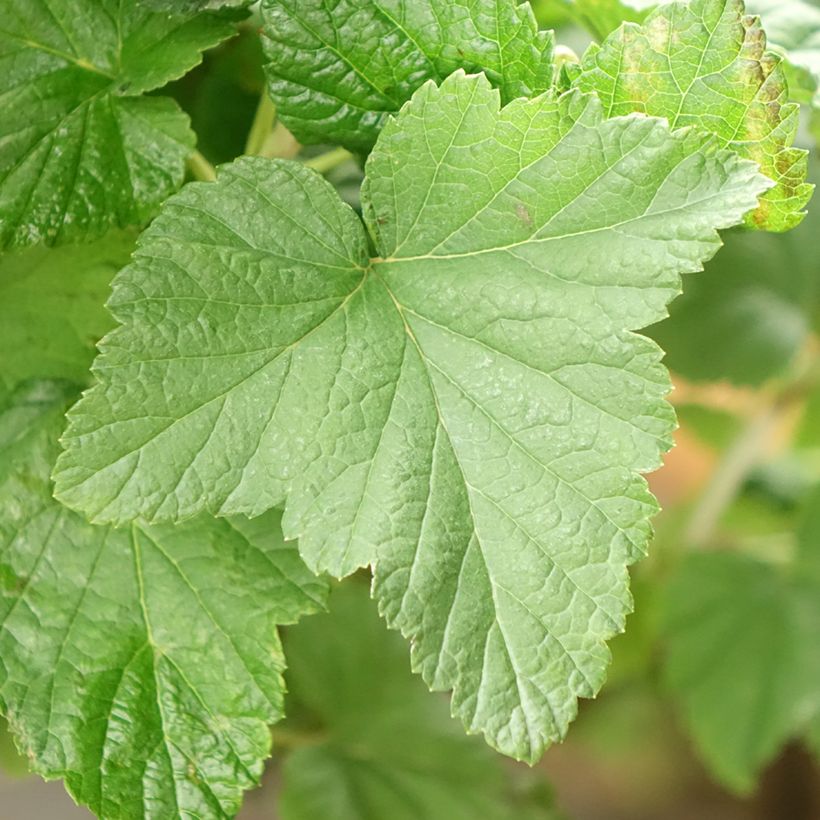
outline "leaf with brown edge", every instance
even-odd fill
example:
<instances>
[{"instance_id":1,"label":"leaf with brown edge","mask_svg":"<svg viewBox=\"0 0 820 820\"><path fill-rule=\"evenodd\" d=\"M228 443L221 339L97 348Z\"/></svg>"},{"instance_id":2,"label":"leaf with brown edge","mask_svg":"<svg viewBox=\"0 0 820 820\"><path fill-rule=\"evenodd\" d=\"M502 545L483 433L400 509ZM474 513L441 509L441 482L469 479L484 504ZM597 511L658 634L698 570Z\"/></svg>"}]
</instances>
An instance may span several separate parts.
<instances>
[{"instance_id":1,"label":"leaf with brown edge","mask_svg":"<svg viewBox=\"0 0 820 820\"><path fill-rule=\"evenodd\" d=\"M766 36L757 17L746 15L742 0L681 0L658 7L641 26L627 22L600 44L589 47L574 85L584 90L598 93L608 117L635 112L667 118L673 128L692 125L717 135L722 145L755 162L776 185L760 198L758 208L747 215L745 222L751 228L784 232L800 223L814 187L806 182L808 152L792 147L798 125L799 106L788 101L788 87L780 57L767 50Z\"/></svg>"}]
</instances>

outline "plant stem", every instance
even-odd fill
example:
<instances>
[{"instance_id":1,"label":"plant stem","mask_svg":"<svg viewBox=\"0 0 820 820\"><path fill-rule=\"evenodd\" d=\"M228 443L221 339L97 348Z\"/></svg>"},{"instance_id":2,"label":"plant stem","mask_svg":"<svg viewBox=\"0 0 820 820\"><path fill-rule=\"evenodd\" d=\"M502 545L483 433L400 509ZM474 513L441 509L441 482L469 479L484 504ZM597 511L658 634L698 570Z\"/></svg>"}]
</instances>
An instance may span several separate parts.
<instances>
[{"instance_id":1,"label":"plant stem","mask_svg":"<svg viewBox=\"0 0 820 820\"><path fill-rule=\"evenodd\" d=\"M213 165L198 151L194 151L189 157L187 161L187 167L192 176L197 180L212 182L216 180L216 173Z\"/></svg>"},{"instance_id":2,"label":"plant stem","mask_svg":"<svg viewBox=\"0 0 820 820\"><path fill-rule=\"evenodd\" d=\"M269 158L278 158L293 159L300 153L301 146L292 134L281 122L277 122L274 128L267 137L264 144L258 153L259 156Z\"/></svg>"},{"instance_id":3,"label":"plant stem","mask_svg":"<svg viewBox=\"0 0 820 820\"><path fill-rule=\"evenodd\" d=\"M305 162L305 165L323 174L327 173L347 161L353 158L352 154L344 148L337 148L313 158Z\"/></svg>"},{"instance_id":4,"label":"plant stem","mask_svg":"<svg viewBox=\"0 0 820 820\"><path fill-rule=\"evenodd\" d=\"M702 549L711 543L724 512L737 498L747 477L771 449L777 433L792 416L793 411L802 404L818 384L820 360L811 341L803 354L797 374L780 388L760 398L761 405L722 458L694 509L684 532L685 543L696 549Z\"/></svg>"},{"instance_id":5,"label":"plant stem","mask_svg":"<svg viewBox=\"0 0 820 820\"><path fill-rule=\"evenodd\" d=\"M710 543L722 516L738 495L748 474L756 467L765 453L773 435L782 421L785 408L777 396L774 401L766 402L759 412L753 416L741 433L727 451L713 474L693 512L685 532L685 541L689 546L699 549Z\"/></svg>"},{"instance_id":6,"label":"plant stem","mask_svg":"<svg viewBox=\"0 0 820 820\"><path fill-rule=\"evenodd\" d=\"M275 105L267 93L266 89L263 89L253 122L246 143L245 154L255 156L260 154L274 126L276 118L276 110Z\"/></svg>"}]
</instances>

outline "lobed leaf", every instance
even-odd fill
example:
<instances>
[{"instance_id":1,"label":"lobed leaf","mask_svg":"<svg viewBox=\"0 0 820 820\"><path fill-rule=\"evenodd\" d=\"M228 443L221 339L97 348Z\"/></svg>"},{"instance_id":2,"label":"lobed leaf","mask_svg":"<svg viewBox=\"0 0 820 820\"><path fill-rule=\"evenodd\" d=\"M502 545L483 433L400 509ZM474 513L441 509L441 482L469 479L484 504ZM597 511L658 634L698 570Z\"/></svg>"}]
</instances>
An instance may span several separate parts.
<instances>
[{"instance_id":1,"label":"lobed leaf","mask_svg":"<svg viewBox=\"0 0 820 820\"><path fill-rule=\"evenodd\" d=\"M224 168L216 184L191 185L168 202L117 279L110 304L121 326L105 339L95 370L99 382L73 410L56 476L59 497L100 521L182 519L204 510L254 515L287 501L282 526L312 568L343 576L368 563L375 566L375 594L389 623L412 639L413 665L434 690L454 689L453 711L508 755L531 760L565 732L580 696L592 697L603 681L608 654L603 641L621 629L630 604L626 566L644 553L656 505L639 473L654 469L670 443L675 417L663 398L670 387L657 345L632 332L662 318L684 272L697 270L720 246L717 230L739 222L769 183L754 167L692 130L673 133L661 120L632 116L605 120L595 97L573 93L501 104L486 78L456 73L438 88L430 82L383 132L368 164L363 201L375 258L369 259L368 238L358 218L321 177L297 164L246 158Z\"/></svg>"},{"instance_id":2,"label":"lobed leaf","mask_svg":"<svg viewBox=\"0 0 820 820\"><path fill-rule=\"evenodd\" d=\"M171 98L140 96L184 74L200 61L202 51L233 34L233 26L215 16L154 12L138 0L0 0L0 102L4 114L0 124L0 248L96 238L113 226L140 224L153 215L157 206L183 182L185 158L193 151L194 139L186 117Z\"/></svg>"},{"instance_id":3,"label":"lobed leaf","mask_svg":"<svg viewBox=\"0 0 820 820\"><path fill-rule=\"evenodd\" d=\"M0 419L0 706L32 768L46 778L63 777L73 797L104 818L231 817L239 810L243 790L257 785L270 749L269 724L282 717L284 659L275 627L321 608L325 586L304 568L295 549L282 544L276 513L256 521L199 519L178 527L95 527L53 500L49 480L69 388L50 381L23 386L3 403Z\"/></svg>"},{"instance_id":4,"label":"lobed leaf","mask_svg":"<svg viewBox=\"0 0 820 820\"><path fill-rule=\"evenodd\" d=\"M634 111L667 118L672 128L695 125L717 136L721 144L758 163L763 173L776 183L745 220L750 227L781 232L800 224L813 187L806 183L807 152L791 147L798 127L799 106L788 102L788 89L780 58L766 50L766 39L758 18L744 15L743 0L678 0L658 7L641 26L627 23L608 37L601 46L590 46L574 84L585 91L594 91L601 98L607 116L622 115Z\"/></svg>"},{"instance_id":5,"label":"lobed leaf","mask_svg":"<svg viewBox=\"0 0 820 820\"><path fill-rule=\"evenodd\" d=\"M533 96L547 90L552 82L552 34L540 31L528 4L512 0L347 0L329 5L321 0L264 0L262 8L270 90L283 122L302 143L336 142L358 152L369 152L384 125L426 80L441 81L458 69L485 72L507 101L520 96Z\"/></svg>"}]
</instances>

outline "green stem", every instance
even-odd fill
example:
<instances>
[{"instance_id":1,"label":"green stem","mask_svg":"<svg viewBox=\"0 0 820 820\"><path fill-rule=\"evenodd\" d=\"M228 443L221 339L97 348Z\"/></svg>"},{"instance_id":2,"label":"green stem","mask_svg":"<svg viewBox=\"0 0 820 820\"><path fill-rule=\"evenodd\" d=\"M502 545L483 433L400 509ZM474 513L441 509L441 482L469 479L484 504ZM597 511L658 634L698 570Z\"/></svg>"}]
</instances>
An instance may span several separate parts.
<instances>
[{"instance_id":1,"label":"green stem","mask_svg":"<svg viewBox=\"0 0 820 820\"><path fill-rule=\"evenodd\" d=\"M263 90L247 140L244 154L255 156L261 153L270 134L274 127L276 116L276 109L275 105L265 90Z\"/></svg>"},{"instance_id":2,"label":"green stem","mask_svg":"<svg viewBox=\"0 0 820 820\"><path fill-rule=\"evenodd\" d=\"M820 375L820 358L811 341L805 350L797 367L798 373L779 388L761 397L761 406L723 456L692 513L685 531L685 542L692 548L701 549L711 544L724 513L738 497L748 476L761 462L770 450L777 433L790 417L794 409L804 403L811 392L816 389Z\"/></svg>"},{"instance_id":3,"label":"green stem","mask_svg":"<svg viewBox=\"0 0 820 820\"><path fill-rule=\"evenodd\" d=\"M275 126L266 139L261 149L258 153L259 156L269 158L276 158L293 159L300 153L301 146L292 134L281 122L277 122Z\"/></svg>"},{"instance_id":4,"label":"green stem","mask_svg":"<svg viewBox=\"0 0 820 820\"><path fill-rule=\"evenodd\" d=\"M196 151L190 155L187 161L187 167L189 172L196 180L212 182L216 180L216 173L214 167L199 151Z\"/></svg>"},{"instance_id":5,"label":"green stem","mask_svg":"<svg viewBox=\"0 0 820 820\"><path fill-rule=\"evenodd\" d=\"M343 148L337 148L306 161L305 165L323 174L327 173L347 161L353 158L353 154Z\"/></svg>"}]
</instances>

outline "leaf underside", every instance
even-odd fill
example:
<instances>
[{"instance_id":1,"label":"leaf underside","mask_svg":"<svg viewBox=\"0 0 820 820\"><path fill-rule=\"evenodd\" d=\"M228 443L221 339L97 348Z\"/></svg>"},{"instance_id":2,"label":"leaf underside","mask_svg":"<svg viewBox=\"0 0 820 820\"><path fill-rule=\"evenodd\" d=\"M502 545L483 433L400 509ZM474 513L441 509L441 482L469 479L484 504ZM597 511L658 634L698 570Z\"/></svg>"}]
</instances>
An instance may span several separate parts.
<instances>
[{"instance_id":1,"label":"leaf underside","mask_svg":"<svg viewBox=\"0 0 820 820\"><path fill-rule=\"evenodd\" d=\"M185 157L193 151L194 139L186 116L171 98L140 96L184 74L200 61L202 51L234 33L232 25L214 16L154 12L137 0L0 0L0 108L0 248L91 239L102 235L109 227L141 224L154 214L158 205L183 183Z\"/></svg>"},{"instance_id":2,"label":"leaf underside","mask_svg":"<svg viewBox=\"0 0 820 820\"><path fill-rule=\"evenodd\" d=\"M753 167L694 131L671 132L661 120L635 116L605 120L596 99L576 92L501 105L487 79L456 73L439 87L427 83L382 134L368 164L363 199L374 259L362 223L322 178L293 162L244 159L222 169L217 184L191 185L170 201L140 241L133 263L118 276L110 305L121 326L105 339L94 370L99 382L74 409L56 475L58 496L99 521L186 519L202 510L253 515L287 502L282 526L312 568L343 576L368 563L375 567L375 595L388 622L413 640L413 666L435 690L453 690L453 712L505 753L532 761L567 729L579 696L595 695L609 658L604 640L622 629L629 603L627 565L644 553L656 504L639 473L654 469L671 442L674 414L663 398L670 387L657 345L632 332L662 318L684 272L698 270L720 245L716 229L739 223L768 183Z\"/></svg>"},{"instance_id":3,"label":"leaf underside","mask_svg":"<svg viewBox=\"0 0 820 820\"><path fill-rule=\"evenodd\" d=\"M806 183L807 152L792 147L799 122L799 105L788 102L788 88L780 58L766 50L766 38L758 18L745 15L742 0L679 0L659 6L642 26L626 23L599 45L591 46L584 57L575 85L583 90L597 93L608 116L621 115L634 111L667 118L672 127L696 126L716 135L722 145L759 164L762 172L776 183L761 199L758 207L747 216L746 224L753 228L782 232L799 224L814 187Z\"/></svg>"},{"instance_id":4,"label":"leaf underside","mask_svg":"<svg viewBox=\"0 0 820 820\"><path fill-rule=\"evenodd\" d=\"M36 382L19 388L0 408L0 538L0 706L33 770L49 779L62 777L74 798L104 818L231 817L239 810L243 790L257 785L270 749L269 725L282 716L284 662L275 627L321 607L325 587L302 564L295 549L282 543L275 512L256 521L200 519L178 526L95 527L53 500L49 479L70 387L54 382Z\"/></svg>"}]
</instances>

